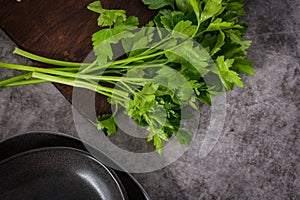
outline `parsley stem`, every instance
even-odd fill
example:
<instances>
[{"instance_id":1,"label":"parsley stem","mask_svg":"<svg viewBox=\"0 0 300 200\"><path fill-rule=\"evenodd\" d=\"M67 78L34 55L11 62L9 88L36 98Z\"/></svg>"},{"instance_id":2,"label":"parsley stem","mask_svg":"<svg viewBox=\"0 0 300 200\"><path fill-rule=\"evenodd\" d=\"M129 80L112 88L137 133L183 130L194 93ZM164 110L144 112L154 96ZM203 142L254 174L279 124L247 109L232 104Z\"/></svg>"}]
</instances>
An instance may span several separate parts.
<instances>
[{"instance_id":1,"label":"parsley stem","mask_svg":"<svg viewBox=\"0 0 300 200\"><path fill-rule=\"evenodd\" d=\"M128 90L130 92L133 94L134 92L127 84L122 81L120 81L121 84L125 86Z\"/></svg>"},{"instance_id":2,"label":"parsley stem","mask_svg":"<svg viewBox=\"0 0 300 200\"><path fill-rule=\"evenodd\" d=\"M196 37L198 32L200 28L201 22L202 24L201 20L200 22L198 18L198 24L196 29L191 38L195 38Z\"/></svg>"},{"instance_id":3,"label":"parsley stem","mask_svg":"<svg viewBox=\"0 0 300 200\"><path fill-rule=\"evenodd\" d=\"M166 59L160 59L158 60L148 62L146 62L150 64L129 65L127 64L130 62L124 62L119 64L121 65L113 65L116 61L106 64L108 65L100 66L96 66L85 73L91 73L103 69L107 68L109 74L111 72L115 73L114 70L120 71L122 69L128 70L138 68L142 68L159 67L164 65L161 63L164 63L168 60ZM107 66L112 65L109 67Z\"/></svg>"},{"instance_id":4,"label":"parsley stem","mask_svg":"<svg viewBox=\"0 0 300 200\"><path fill-rule=\"evenodd\" d=\"M52 82L63 84L75 87L87 89L93 91L95 91L106 96L111 97L113 96L113 98L124 101L124 97L126 99L128 99L127 93L122 91L107 87L101 86L103 85L89 83L87 82L75 79L71 79L63 77L54 76L41 73L37 72L33 72L32 75L32 77ZM118 97L114 95L118 95L120 97Z\"/></svg>"},{"instance_id":5,"label":"parsley stem","mask_svg":"<svg viewBox=\"0 0 300 200\"><path fill-rule=\"evenodd\" d=\"M58 68L48 68L50 69L59 71L74 72L78 72L79 69L74 67L70 68L71 67L64 68L60 67Z\"/></svg>"},{"instance_id":6,"label":"parsley stem","mask_svg":"<svg viewBox=\"0 0 300 200\"><path fill-rule=\"evenodd\" d=\"M16 47L13 53L30 59L33 60L48 64L60 66L69 67L73 67L88 66L91 64L87 63L79 63L73 62L61 61L44 57L36 55L20 49Z\"/></svg>"},{"instance_id":7,"label":"parsley stem","mask_svg":"<svg viewBox=\"0 0 300 200\"><path fill-rule=\"evenodd\" d=\"M113 63L115 64L130 63L136 61L138 61L151 58L158 56L163 54L165 52L160 52L153 54L144 56L136 57L130 57L126 59L122 60L118 60Z\"/></svg>"},{"instance_id":8,"label":"parsley stem","mask_svg":"<svg viewBox=\"0 0 300 200\"><path fill-rule=\"evenodd\" d=\"M85 68L81 70L81 73L85 72L89 70L94 67L97 63L97 60L94 61L94 62L89 65Z\"/></svg>"},{"instance_id":9,"label":"parsley stem","mask_svg":"<svg viewBox=\"0 0 300 200\"><path fill-rule=\"evenodd\" d=\"M159 51L159 52L144 56L130 57L122 60L118 60L111 63L118 65L119 64L128 63L126 64L136 61L140 61L145 59L149 59L155 57L157 57L166 53L167 52L172 51L178 48L184 44L184 42L182 42L182 43L169 49L163 50L164 51Z\"/></svg>"},{"instance_id":10,"label":"parsley stem","mask_svg":"<svg viewBox=\"0 0 300 200\"><path fill-rule=\"evenodd\" d=\"M21 86L35 84L46 83L50 81L38 79L34 79L32 80L25 80L11 83L4 86L2 87L8 87Z\"/></svg>"},{"instance_id":11,"label":"parsley stem","mask_svg":"<svg viewBox=\"0 0 300 200\"><path fill-rule=\"evenodd\" d=\"M148 51L153 50L158 50L156 48L158 47L165 42L167 42L169 38L170 39L172 38L169 36L167 36L161 40L151 47L149 48L145 51L140 54L141 55L149 54L150 52ZM160 48L159 50L161 50Z\"/></svg>"},{"instance_id":12,"label":"parsley stem","mask_svg":"<svg viewBox=\"0 0 300 200\"><path fill-rule=\"evenodd\" d=\"M117 68L117 66L113 68L110 68L106 71L102 72L103 74L112 73L123 75L127 73L128 71L132 69L145 68L153 68L162 66L162 64L154 64L150 65L146 64L132 65L128 65L128 63L125 63ZM96 67L87 73L94 73L100 70L102 70ZM163 61L167 61L165 60L160 60Z\"/></svg>"},{"instance_id":13,"label":"parsley stem","mask_svg":"<svg viewBox=\"0 0 300 200\"><path fill-rule=\"evenodd\" d=\"M46 68L42 68L29 66L13 64L4 63L0 62L0 67L12 69L21 70L26 71L39 72L47 74L57 75L74 78L83 79L90 79L102 81L110 81L108 80L115 81L120 81L121 79L124 81L148 81L147 79L141 78L120 77L114 76L105 76L91 75L78 73L74 73L62 71L54 70L56 69Z\"/></svg>"},{"instance_id":14,"label":"parsley stem","mask_svg":"<svg viewBox=\"0 0 300 200\"><path fill-rule=\"evenodd\" d=\"M26 80L31 78L32 76L32 72L28 73L17 76L4 80L0 82L0 88L3 87L4 87L9 84L16 82L21 81L25 79Z\"/></svg>"},{"instance_id":15,"label":"parsley stem","mask_svg":"<svg viewBox=\"0 0 300 200\"><path fill-rule=\"evenodd\" d=\"M118 103L116 103L115 106L115 110L112 115L115 116L116 115L118 111L118 106L119 108ZM124 106L125 108L125 105Z\"/></svg>"}]
</instances>

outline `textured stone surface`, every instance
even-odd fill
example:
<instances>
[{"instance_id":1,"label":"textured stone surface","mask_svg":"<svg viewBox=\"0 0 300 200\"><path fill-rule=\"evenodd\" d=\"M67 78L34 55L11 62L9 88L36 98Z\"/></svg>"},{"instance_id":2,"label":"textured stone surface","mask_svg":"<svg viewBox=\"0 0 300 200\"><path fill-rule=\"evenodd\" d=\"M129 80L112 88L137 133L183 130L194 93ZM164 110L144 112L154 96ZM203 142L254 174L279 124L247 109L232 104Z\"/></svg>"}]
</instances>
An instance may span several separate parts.
<instances>
[{"instance_id":1,"label":"textured stone surface","mask_svg":"<svg viewBox=\"0 0 300 200\"><path fill-rule=\"evenodd\" d=\"M243 90L237 88L228 94L226 106L227 111L226 122L220 140L210 154L201 160L198 155L202 139L194 140L189 149L179 160L167 167L155 172L134 175L142 184L154 200L161 199L259 199L300 199L300 144L299 131L300 117L299 113L300 97L299 85L300 61L300 4L298 0L267 0L263 1L253 0L246 3L247 16L242 19L249 24L249 31L245 38L253 40L253 44L249 52L249 59L255 62L256 76L242 76L246 86ZM33 130L46 130L59 131L76 135L72 116L71 107L68 103L51 84L30 86L0 90L0 140L10 135ZM0 60L10 62L25 63L27 61L11 55L13 45L2 31L0 37ZM201 120L203 124L200 131L204 131L206 122L205 113L209 113L209 108L205 107ZM13 75L11 71L1 69L0 79Z\"/></svg>"},{"instance_id":2,"label":"textured stone surface","mask_svg":"<svg viewBox=\"0 0 300 200\"><path fill-rule=\"evenodd\" d=\"M71 105L63 97L55 87L51 83L46 83L48 84L34 85L2 89L0 91L0 139L16 134L20 134L26 132L44 130L55 131L68 133L74 135L76 132L73 123ZM18 56L12 54L15 47L15 44L11 42L5 33L1 29L0 34L0 61L5 62L25 64L29 64L30 62ZM16 71L1 69L0 76L1 81L2 80L21 73Z\"/></svg>"}]
</instances>

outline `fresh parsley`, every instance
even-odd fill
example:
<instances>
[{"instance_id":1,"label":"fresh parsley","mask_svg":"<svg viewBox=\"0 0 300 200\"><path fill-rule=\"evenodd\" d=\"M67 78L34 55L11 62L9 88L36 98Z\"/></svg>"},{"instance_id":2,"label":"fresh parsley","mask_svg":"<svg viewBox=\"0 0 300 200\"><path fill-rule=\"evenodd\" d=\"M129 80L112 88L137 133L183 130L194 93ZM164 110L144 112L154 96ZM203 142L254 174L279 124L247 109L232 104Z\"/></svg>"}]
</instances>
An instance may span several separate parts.
<instances>
[{"instance_id":1,"label":"fresh parsley","mask_svg":"<svg viewBox=\"0 0 300 200\"><path fill-rule=\"evenodd\" d=\"M254 74L252 63L245 58L251 41L241 39L248 26L239 22L239 16L244 15L244 0L141 0L150 9L158 9L158 14L145 26L138 29L139 19L134 16L127 16L125 10L113 10L103 8L99 0L89 4L88 9L99 14L97 21L100 30L92 35L93 47L96 59L93 63L76 63L53 60L35 55L17 48L13 53L41 62L59 66L56 68L46 69L38 67L4 63L0 63L0 67L28 71L29 73L11 78L0 82L0 87L7 87L48 82L54 82L93 90L108 97L108 101L116 107L115 113L102 115L92 122L99 130L103 130L108 136L117 132L117 126L114 116L121 107L125 114L134 120L138 125L146 128L149 134L147 140L155 145L157 152L161 154L163 150L163 143L169 141L175 134L179 143L188 146L191 141L192 133L180 123L187 115L183 112L183 108L190 107L198 111L197 101L211 106L211 97L221 92L232 90L234 86L244 87L238 73ZM113 48L116 44L121 45L125 55L120 59L115 60ZM114 89L103 85L104 82L116 85ZM205 81L208 77L213 80L209 83ZM102 72L102 76L96 74Z\"/></svg>"}]
</instances>

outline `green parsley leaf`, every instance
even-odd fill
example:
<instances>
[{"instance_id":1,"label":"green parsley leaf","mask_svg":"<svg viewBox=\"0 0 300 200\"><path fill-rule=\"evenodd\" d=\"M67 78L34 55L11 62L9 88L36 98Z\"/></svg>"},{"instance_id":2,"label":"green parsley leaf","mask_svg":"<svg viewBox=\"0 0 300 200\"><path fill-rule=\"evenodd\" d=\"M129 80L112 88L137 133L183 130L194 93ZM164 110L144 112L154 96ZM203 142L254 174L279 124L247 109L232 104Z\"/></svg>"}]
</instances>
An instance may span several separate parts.
<instances>
[{"instance_id":1,"label":"green parsley leaf","mask_svg":"<svg viewBox=\"0 0 300 200\"><path fill-rule=\"evenodd\" d=\"M115 133L116 133L117 129L116 123L114 117L110 114L105 114L103 115L98 117L96 122L95 124L98 130L103 130L107 135L111 135Z\"/></svg>"},{"instance_id":2,"label":"green parsley leaf","mask_svg":"<svg viewBox=\"0 0 300 200\"><path fill-rule=\"evenodd\" d=\"M191 141L192 135L192 133L186 130L182 129L180 129L176 134L177 139L179 143L185 145L185 146L189 146Z\"/></svg>"},{"instance_id":3,"label":"green parsley leaf","mask_svg":"<svg viewBox=\"0 0 300 200\"><path fill-rule=\"evenodd\" d=\"M245 59L241 58L236 58L234 63L233 64L232 69L233 67L233 70L238 72L245 73L252 75L254 75L254 71L252 62L249 61Z\"/></svg>"},{"instance_id":4,"label":"green parsley leaf","mask_svg":"<svg viewBox=\"0 0 300 200\"><path fill-rule=\"evenodd\" d=\"M222 6L222 0L207 0L203 11L201 14L199 22L201 23L214 16L218 16L224 9ZM195 9L193 5L194 11ZM195 1L197 0L192 0Z\"/></svg>"},{"instance_id":5,"label":"green parsley leaf","mask_svg":"<svg viewBox=\"0 0 300 200\"><path fill-rule=\"evenodd\" d=\"M201 19L200 18L200 14L199 5L197 0L189 0L190 4L192 7L197 18L197 19L199 22L199 24Z\"/></svg>"},{"instance_id":6,"label":"green parsley leaf","mask_svg":"<svg viewBox=\"0 0 300 200\"><path fill-rule=\"evenodd\" d=\"M242 82L240 78L237 73L231 70L230 69L234 61L233 59L226 59L228 60L224 61L224 56L219 56L216 61L217 61L217 64L220 71L220 75L224 85L227 89L232 89L232 85L231 84L233 83L242 88L243 87L244 87Z\"/></svg>"},{"instance_id":7,"label":"green parsley leaf","mask_svg":"<svg viewBox=\"0 0 300 200\"><path fill-rule=\"evenodd\" d=\"M219 31L220 34L218 35L217 40L215 45L211 51L211 55L213 56L215 54L219 51L221 50L221 48L225 43L225 34L221 31Z\"/></svg>"},{"instance_id":8,"label":"green parsley leaf","mask_svg":"<svg viewBox=\"0 0 300 200\"><path fill-rule=\"evenodd\" d=\"M194 25L193 26L191 21L183 21L183 20L176 24L175 28L174 26L174 31L180 32L181 33L189 37L191 37L193 35L197 28L198 27ZM176 37L176 34L173 34L174 37Z\"/></svg>"},{"instance_id":9,"label":"green parsley leaf","mask_svg":"<svg viewBox=\"0 0 300 200\"><path fill-rule=\"evenodd\" d=\"M160 11L158 16L160 16L161 24L164 26L161 26L167 29L172 30L180 21L185 19L186 18L183 12L177 11L173 11L165 9Z\"/></svg>"},{"instance_id":10,"label":"green parsley leaf","mask_svg":"<svg viewBox=\"0 0 300 200\"><path fill-rule=\"evenodd\" d=\"M122 18L124 20L126 19L126 15L124 10L117 10L103 9L100 1L97 1L90 4L89 3L88 9L89 9L100 14L100 15L98 18L98 25L101 26L111 26L116 22L118 18Z\"/></svg>"},{"instance_id":11,"label":"green parsley leaf","mask_svg":"<svg viewBox=\"0 0 300 200\"><path fill-rule=\"evenodd\" d=\"M166 6L172 6L170 7L174 8L174 0L142 0L144 4L148 5L149 7L149 9L158 9L162 8Z\"/></svg>"},{"instance_id":12,"label":"green parsley leaf","mask_svg":"<svg viewBox=\"0 0 300 200\"><path fill-rule=\"evenodd\" d=\"M176 5L179 10L184 12L186 14L191 14L189 13L193 12L193 8L190 3L189 0L174 0L176 1Z\"/></svg>"}]
</instances>

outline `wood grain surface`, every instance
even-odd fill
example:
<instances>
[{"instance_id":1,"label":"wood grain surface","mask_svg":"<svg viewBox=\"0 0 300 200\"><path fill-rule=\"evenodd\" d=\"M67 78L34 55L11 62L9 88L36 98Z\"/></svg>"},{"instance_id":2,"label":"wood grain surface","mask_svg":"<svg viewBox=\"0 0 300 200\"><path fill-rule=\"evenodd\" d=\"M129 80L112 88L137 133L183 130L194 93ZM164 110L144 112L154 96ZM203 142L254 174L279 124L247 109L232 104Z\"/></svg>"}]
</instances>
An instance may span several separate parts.
<instances>
[{"instance_id":1,"label":"wood grain surface","mask_svg":"<svg viewBox=\"0 0 300 200\"><path fill-rule=\"evenodd\" d=\"M91 35L99 29L97 26L97 14L87 10L87 5L94 0L82 0L78 1L72 0L42 0L22 0L19 2L12 0L0 0L1 9L0 12L0 26L21 49L43 56L55 59L78 62L82 62L92 49L91 39ZM106 0L101 0L103 8L125 9L128 15L133 15L139 17L141 25L145 24L155 15L155 11L150 11L142 4L141 0L116 0L112 1ZM96 95L96 109L98 114L109 112L109 106L104 96ZM57 88L65 97L70 102L72 102L72 87L59 84L54 84ZM76 108L81 112L85 113L86 109L82 104L81 108ZM37 65L46 67L48 66L35 63Z\"/></svg>"}]
</instances>

